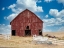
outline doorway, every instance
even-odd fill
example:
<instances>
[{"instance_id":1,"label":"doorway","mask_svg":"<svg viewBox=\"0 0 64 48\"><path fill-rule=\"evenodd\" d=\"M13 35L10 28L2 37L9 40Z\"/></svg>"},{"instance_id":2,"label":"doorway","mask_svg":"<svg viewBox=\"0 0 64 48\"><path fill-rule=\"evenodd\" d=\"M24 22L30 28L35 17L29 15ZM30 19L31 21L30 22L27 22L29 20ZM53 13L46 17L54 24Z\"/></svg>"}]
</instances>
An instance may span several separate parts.
<instances>
[{"instance_id":1,"label":"doorway","mask_svg":"<svg viewBox=\"0 0 64 48\"><path fill-rule=\"evenodd\" d=\"M26 36L31 36L31 29L30 31L29 26L26 26L25 35Z\"/></svg>"},{"instance_id":2,"label":"doorway","mask_svg":"<svg viewBox=\"0 0 64 48\"><path fill-rule=\"evenodd\" d=\"M14 30L12 30L12 36L15 36L16 35L16 31Z\"/></svg>"},{"instance_id":3,"label":"doorway","mask_svg":"<svg viewBox=\"0 0 64 48\"><path fill-rule=\"evenodd\" d=\"M25 30L25 36L31 36L31 30Z\"/></svg>"},{"instance_id":4,"label":"doorway","mask_svg":"<svg viewBox=\"0 0 64 48\"><path fill-rule=\"evenodd\" d=\"M42 31L40 29L39 31L39 35L42 35Z\"/></svg>"}]
</instances>

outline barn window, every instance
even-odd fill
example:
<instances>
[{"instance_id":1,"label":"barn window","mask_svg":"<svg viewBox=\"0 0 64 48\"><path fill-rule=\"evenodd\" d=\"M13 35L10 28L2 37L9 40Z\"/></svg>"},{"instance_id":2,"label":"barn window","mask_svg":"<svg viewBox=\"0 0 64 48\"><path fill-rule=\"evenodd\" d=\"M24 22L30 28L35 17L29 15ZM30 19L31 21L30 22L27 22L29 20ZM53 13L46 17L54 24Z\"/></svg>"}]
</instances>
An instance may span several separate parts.
<instances>
[{"instance_id":1,"label":"barn window","mask_svg":"<svg viewBox=\"0 0 64 48\"><path fill-rule=\"evenodd\" d=\"M42 35L42 30L39 30L39 35Z\"/></svg>"},{"instance_id":2,"label":"barn window","mask_svg":"<svg viewBox=\"0 0 64 48\"><path fill-rule=\"evenodd\" d=\"M29 26L27 26L26 29L29 29Z\"/></svg>"},{"instance_id":3,"label":"barn window","mask_svg":"<svg viewBox=\"0 0 64 48\"><path fill-rule=\"evenodd\" d=\"M16 31L14 30L12 30L12 36L15 36L16 35Z\"/></svg>"}]
</instances>

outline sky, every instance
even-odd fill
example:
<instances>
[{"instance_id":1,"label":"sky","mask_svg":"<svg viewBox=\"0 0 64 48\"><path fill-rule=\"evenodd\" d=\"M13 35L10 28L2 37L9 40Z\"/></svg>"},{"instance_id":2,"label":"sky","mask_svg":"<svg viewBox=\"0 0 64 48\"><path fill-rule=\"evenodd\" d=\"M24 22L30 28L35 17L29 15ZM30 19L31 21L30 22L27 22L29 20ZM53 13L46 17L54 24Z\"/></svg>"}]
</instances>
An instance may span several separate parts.
<instances>
[{"instance_id":1,"label":"sky","mask_svg":"<svg viewBox=\"0 0 64 48\"><path fill-rule=\"evenodd\" d=\"M11 20L12 20L21 12L26 9L28 9L33 12L44 22L43 25L43 32L64 32L64 0L0 0L0 34L10 34L11 32L11 25L10 24Z\"/></svg>"}]
</instances>

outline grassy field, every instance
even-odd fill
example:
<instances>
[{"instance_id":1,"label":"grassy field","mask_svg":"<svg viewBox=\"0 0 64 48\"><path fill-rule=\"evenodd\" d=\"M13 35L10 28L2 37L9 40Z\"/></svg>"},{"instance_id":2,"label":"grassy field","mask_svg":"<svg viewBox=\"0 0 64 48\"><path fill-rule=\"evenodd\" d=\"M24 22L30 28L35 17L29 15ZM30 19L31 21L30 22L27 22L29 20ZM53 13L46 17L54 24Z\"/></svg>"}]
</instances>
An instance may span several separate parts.
<instances>
[{"instance_id":1,"label":"grassy field","mask_svg":"<svg viewBox=\"0 0 64 48\"><path fill-rule=\"evenodd\" d=\"M31 37L23 37L15 36L11 36L11 39L9 40L5 40L1 38L0 39L0 47L9 47L13 48L11 47L16 48L64 48L64 46L62 45L54 45L42 44L35 44L31 41L33 41L33 38ZM61 38L64 36L64 35L63 31L61 34L61 32L57 33L53 33L47 32L49 33L43 33L44 35L47 34L54 35Z\"/></svg>"}]
</instances>

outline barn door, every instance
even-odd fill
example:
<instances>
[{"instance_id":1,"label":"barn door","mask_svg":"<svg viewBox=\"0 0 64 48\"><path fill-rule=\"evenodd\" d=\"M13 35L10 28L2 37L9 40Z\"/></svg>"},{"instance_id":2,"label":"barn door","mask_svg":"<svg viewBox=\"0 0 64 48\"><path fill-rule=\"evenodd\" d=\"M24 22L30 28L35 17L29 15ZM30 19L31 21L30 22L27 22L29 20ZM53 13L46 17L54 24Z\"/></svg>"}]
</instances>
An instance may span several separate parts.
<instances>
[{"instance_id":1,"label":"barn door","mask_svg":"<svg viewBox=\"0 0 64 48\"><path fill-rule=\"evenodd\" d=\"M25 36L31 36L31 30L25 30Z\"/></svg>"},{"instance_id":2,"label":"barn door","mask_svg":"<svg viewBox=\"0 0 64 48\"><path fill-rule=\"evenodd\" d=\"M29 26L27 26L25 32L25 36L31 36L31 29L30 31Z\"/></svg>"},{"instance_id":3,"label":"barn door","mask_svg":"<svg viewBox=\"0 0 64 48\"><path fill-rule=\"evenodd\" d=\"M42 35L42 30L39 30L39 35Z\"/></svg>"},{"instance_id":4,"label":"barn door","mask_svg":"<svg viewBox=\"0 0 64 48\"><path fill-rule=\"evenodd\" d=\"M16 35L16 31L14 30L12 30L12 36L15 36Z\"/></svg>"}]
</instances>

